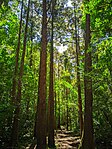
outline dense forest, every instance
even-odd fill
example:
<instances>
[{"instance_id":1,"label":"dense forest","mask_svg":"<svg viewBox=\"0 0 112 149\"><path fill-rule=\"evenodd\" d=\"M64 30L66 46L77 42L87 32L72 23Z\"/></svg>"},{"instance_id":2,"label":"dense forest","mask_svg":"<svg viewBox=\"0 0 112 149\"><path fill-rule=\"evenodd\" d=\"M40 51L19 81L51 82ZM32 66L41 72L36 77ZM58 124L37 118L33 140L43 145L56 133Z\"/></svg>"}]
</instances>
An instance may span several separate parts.
<instances>
[{"instance_id":1,"label":"dense forest","mask_svg":"<svg viewBox=\"0 0 112 149\"><path fill-rule=\"evenodd\" d=\"M71 148L74 149L112 149L112 1L110 0L29 0L0 0L0 149L44 149L48 148L67 149ZM68 144L72 140L72 146L61 146L62 142L66 140L66 138L57 138L63 134L69 134ZM71 138L76 138L79 140L74 142Z\"/></svg>"}]
</instances>

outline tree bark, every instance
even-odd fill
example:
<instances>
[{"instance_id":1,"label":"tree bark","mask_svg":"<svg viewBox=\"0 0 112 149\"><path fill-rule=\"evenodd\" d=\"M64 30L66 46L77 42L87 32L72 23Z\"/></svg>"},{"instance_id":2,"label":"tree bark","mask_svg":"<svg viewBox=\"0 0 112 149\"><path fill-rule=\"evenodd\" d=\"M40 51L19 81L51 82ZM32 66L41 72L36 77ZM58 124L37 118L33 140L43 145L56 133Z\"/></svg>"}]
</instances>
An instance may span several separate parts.
<instances>
[{"instance_id":1,"label":"tree bark","mask_svg":"<svg viewBox=\"0 0 112 149\"><path fill-rule=\"evenodd\" d=\"M46 4L46 0L43 0L43 10L42 27L42 42L41 47L40 62L39 79L38 93L38 97L37 114L37 124L36 128L37 134L37 149L46 149L46 59L47 43L47 15Z\"/></svg>"},{"instance_id":2,"label":"tree bark","mask_svg":"<svg viewBox=\"0 0 112 149\"><path fill-rule=\"evenodd\" d=\"M61 124L60 119L60 91L58 89L58 96L57 94L58 102L57 100L58 107L58 111L57 124L57 129L61 129L60 122ZM60 72L59 63L59 59L58 61L58 81L60 78Z\"/></svg>"},{"instance_id":3,"label":"tree bark","mask_svg":"<svg viewBox=\"0 0 112 149\"><path fill-rule=\"evenodd\" d=\"M68 88L65 87L64 90L65 90L65 94L66 106L66 128L68 131L69 123L69 113L68 100ZM64 66L65 64L65 70L66 72L68 68L67 67L68 60L65 54ZM66 81L70 81L69 80L66 76Z\"/></svg>"},{"instance_id":4,"label":"tree bark","mask_svg":"<svg viewBox=\"0 0 112 149\"><path fill-rule=\"evenodd\" d=\"M23 6L23 0L22 0L21 11L20 19L20 23L18 37L18 42L16 50L15 64L15 68L14 73L12 87L12 102L14 103L16 99L16 92L17 80L18 66L19 55L20 47L20 43L21 45L20 40L21 36L22 24L22 20Z\"/></svg>"},{"instance_id":5,"label":"tree bark","mask_svg":"<svg viewBox=\"0 0 112 149\"><path fill-rule=\"evenodd\" d=\"M30 5L32 6L31 9L32 9L31 16L31 44L30 57L30 68L32 65L33 57L32 53L33 55L33 50L32 52L33 48L33 19L32 21L33 15L33 3Z\"/></svg>"},{"instance_id":6,"label":"tree bark","mask_svg":"<svg viewBox=\"0 0 112 149\"><path fill-rule=\"evenodd\" d=\"M53 59L54 61L53 52L53 48L54 50L53 43L53 29L54 25L53 27L54 21L54 4L55 6L54 0L52 0L52 10L51 14L52 16L51 29L52 27L51 32L51 44L50 59L50 75L49 90L49 99L48 104L49 102L49 107L48 112L49 110L48 114L49 112L48 119L48 146L51 147L55 147L54 132L54 91L53 86L54 86L53 82L54 84L53 78L54 74L53 76Z\"/></svg>"},{"instance_id":7,"label":"tree bark","mask_svg":"<svg viewBox=\"0 0 112 149\"><path fill-rule=\"evenodd\" d=\"M80 132L80 138L82 136L83 126L83 118L82 109L82 105L81 90L80 77L79 62L79 40L78 36L77 29L79 29L77 25L77 18L75 9L75 5L74 8L75 13L74 11L75 15L75 34L76 48L76 56L77 70L77 82L78 96L78 108L79 118Z\"/></svg>"},{"instance_id":8,"label":"tree bark","mask_svg":"<svg viewBox=\"0 0 112 149\"><path fill-rule=\"evenodd\" d=\"M92 79L90 75L90 73L92 70L92 62L91 51L89 50L90 40L91 39L90 34L90 14L86 14L86 31L85 48L85 72L84 83L85 99L85 103L84 120L84 132L82 140L82 144L81 149L95 149L95 146L93 132L93 126L92 109L92 103L93 99L92 88Z\"/></svg>"},{"instance_id":9,"label":"tree bark","mask_svg":"<svg viewBox=\"0 0 112 149\"><path fill-rule=\"evenodd\" d=\"M69 126L69 114L68 101L68 95L67 88L65 89L66 99L66 128L68 132Z\"/></svg>"},{"instance_id":10,"label":"tree bark","mask_svg":"<svg viewBox=\"0 0 112 149\"><path fill-rule=\"evenodd\" d=\"M19 125L19 116L20 112L21 96L22 82L22 78L24 70L24 62L26 47L27 32L28 26L29 13L30 5L30 0L28 2L27 16L26 19L25 31L23 45L22 59L21 60L20 69L18 82L18 86L17 90L18 88L16 99L16 108L14 114L14 118L12 128L12 132L11 143L11 147L16 147L18 145L18 141Z\"/></svg>"}]
</instances>

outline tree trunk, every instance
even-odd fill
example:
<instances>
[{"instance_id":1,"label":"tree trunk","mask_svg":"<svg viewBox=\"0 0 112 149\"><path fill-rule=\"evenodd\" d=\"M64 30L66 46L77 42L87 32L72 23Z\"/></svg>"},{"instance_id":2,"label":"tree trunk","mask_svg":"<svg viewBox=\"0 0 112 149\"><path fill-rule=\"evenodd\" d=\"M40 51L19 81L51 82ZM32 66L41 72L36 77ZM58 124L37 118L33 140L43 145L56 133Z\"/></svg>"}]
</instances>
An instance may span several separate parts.
<instances>
[{"instance_id":1,"label":"tree trunk","mask_svg":"<svg viewBox=\"0 0 112 149\"><path fill-rule=\"evenodd\" d=\"M33 3L30 5L32 6L31 9L32 9L31 16L31 44L30 57L30 68L32 65L33 58L32 60L33 56L32 53L33 55L32 47L33 49L33 19L32 21L33 15Z\"/></svg>"},{"instance_id":2,"label":"tree trunk","mask_svg":"<svg viewBox=\"0 0 112 149\"><path fill-rule=\"evenodd\" d=\"M49 90L49 102L48 100L49 104L49 107L48 112L49 110L48 114L49 112L48 119L48 146L51 147L55 147L54 132L54 96L53 81L53 75L54 77L53 72L53 59L54 61L53 52L53 31L54 15L54 7L55 3L54 5L54 0L52 0L52 13L51 11L52 16L51 29L52 27L51 34L51 44L50 59L50 75Z\"/></svg>"},{"instance_id":3,"label":"tree trunk","mask_svg":"<svg viewBox=\"0 0 112 149\"><path fill-rule=\"evenodd\" d=\"M93 99L92 88L92 79L90 75L90 73L92 70L92 59L90 50L88 51L90 43L90 14L86 14L86 32L85 49L85 72L84 83L85 99L85 103L84 124L84 132L82 140L82 144L81 149L95 149L94 139L93 132L93 126L92 109L92 103Z\"/></svg>"},{"instance_id":4,"label":"tree trunk","mask_svg":"<svg viewBox=\"0 0 112 149\"><path fill-rule=\"evenodd\" d=\"M75 15L75 34L76 48L76 56L77 70L77 81L78 95L78 110L79 116L80 130L80 138L82 136L83 126L83 121L82 106L81 91L80 77L79 62L79 42L78 38L79 40L77 30L78 28L77 23L77 19L76 15L75 6L74 8L75 13L74 11Z\"/></svg>"},{"instance_id":5,"label":"tree trunk","mask_svg":"<svg viewBox=\"0 0 112 149\"><path fill-rule=\"evenodd\" d=\"M42 40L41 49L40 62L39 79L38 93L38 97L37 114L37 129L36 127L37 135L37 149L46 149L46 58L47 42L47 15L46 4L46 0L43 0L43 11L42 28Z\"/></svg>"},{"instance_id":6,"label":"tree trunk","mask_svg":"<svg viewBox=\"0 0 112 149\"><path fill-rule=\"evenodd\" d=\"M66 115L67 113L66 117L66 121L67 125L66 123L67 128L67 132L68 131L69 125L69 112L68 103L68 99L67 88L66 91Z\"/></svg>"},{"instance_id":7,"label":"tree trunk","mask_svg":"<svg viewBox=\"0 0 112 149\"><path fill-rule=\"evenodd\" d=\"M30 4L30 0L28 2L27 18L26 19L25 33L24 35L23 50L22 57L20 66L20 70L18 82L18 88L17 88L18 90L16 98L16 108L14 113L14 117L12 129L11 145L11 147L16 147L18 143L18 139L19 127L19 116L20 112L21 96L22 79L24 68L24 62L26 47L27 31L28 26L29 10Z\"/></svg>"},{"instance_id":8,"label":"tree trunk","mask_svg":"<svg viewBox=\"0 0 112 149\"><path fill-rule=\"evenodd\" d=\"M58 129L62 128L60 126L60 92L58 88L58 98L57 96L58 100L58 103L57 101L58 107L58 111L57 124L57 129ZM60 78L60 73L59 70L60 72L59 67L59 59L58 61L58 81Z\"/></svg>"},{"instance_id":9,"label":"tree trunk","mask_svg":"<svg viewBox=\"0 0 112 149\"><path fill-rule=\"evenodd\" d=\"M54 114L55 114L54 118L55 120L54 121L55 123L54 127L57 131L57 122L56 124L57 116L57 102L56 98L57 100L56 89L54 95L54 100L55 110ZM55 81L55 78L54 79Z\"/></svg>"},{"instance_id":10,"label":"tree trunk","mask_svg":"<svg viewBox=\"0 0 112 149\"><path fill-rule=\"evenodd\" d=\"M15 64L15 67L13 79L12 88L12 102L14 103L16 99L16 90L17 80L18 66L19 55L20 47L20 40L21 36L22 24L22 20L23 6L23 0L22 0L21 9L20 23L18 37L18 42L16 50Z\"/></svg>"},{"instance_id":11,"label":"tree trunk","mask_svg":"<svg viewBox=\"0 0 112 149\"><path fill-rule=\"evenodd\" d=\"M68 131L69 123L69 114L68 101L68 88L65 87L64 91L65 89L65 97L66 103L65 101L66 105L66 128ZM67 67L68 60L65 54L64 66L65 64L65 70L66 72L68 68ZM67 77L66 78L67 83L69 81Z\"/></svg>"}]
</instances>

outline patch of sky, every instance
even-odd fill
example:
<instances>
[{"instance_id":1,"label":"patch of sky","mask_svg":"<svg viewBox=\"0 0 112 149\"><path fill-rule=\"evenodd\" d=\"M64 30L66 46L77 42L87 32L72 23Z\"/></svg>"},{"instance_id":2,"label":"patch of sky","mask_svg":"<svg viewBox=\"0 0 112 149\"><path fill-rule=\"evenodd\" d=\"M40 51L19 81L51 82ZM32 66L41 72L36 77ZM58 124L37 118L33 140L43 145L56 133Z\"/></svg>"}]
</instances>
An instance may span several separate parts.
<instances>
[{"instance_id":1,"label":"patch of sky","mask_svg":"<svg viewBox=\"0 0 112 149\"><path fill-rule=\"evenodd\" d=\"M55 45L53 46L57 48L58 52L62 53L67 50L68 46L66 45L61 44L57 46Z\"/></svg>"},{"instance_id":2,"label":"patch of sky","mask_svg":"<svg viewBox=\"0 0 112 149\"><path fill-rule=\"evenodd\" d=\"M73 7L71 0L68 0L67 5L66 3L64 7Z\"/></svg>"}]
</instances>

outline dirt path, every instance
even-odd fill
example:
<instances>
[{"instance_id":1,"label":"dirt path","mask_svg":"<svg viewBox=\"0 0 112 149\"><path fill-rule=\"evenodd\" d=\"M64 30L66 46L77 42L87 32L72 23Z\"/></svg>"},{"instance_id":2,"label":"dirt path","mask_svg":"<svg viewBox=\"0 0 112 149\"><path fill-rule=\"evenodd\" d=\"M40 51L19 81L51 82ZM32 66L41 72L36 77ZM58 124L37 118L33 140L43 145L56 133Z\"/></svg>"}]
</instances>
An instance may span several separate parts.
<instances>
[{"instance_id":1,"label":"dirt path","mask_svg":"<svg viewBox=\"0 0 112 149\"><path fill-rule=\"evenodd\" d=\"M65 129L61 130L57 130L55 140L57 149L77 149L80 142L80 138L78 136L74 136L73 134L74 133L70 131L66 131Z\"/></svg>"},{"instance_id":2,"label":"dirt path","mask_svg":"<svg viewBox=\"0 0 112 149\"><path fill-rule=\"evenodd\" d=\"M64 129L55 131L55 141L56 149L78 149L78 145L79 147L80 140L79 136L74 136L73 132L69 131L67 131L63 128ZM28 147L25 148L27 149L36 149L36 140Z\"/></svg>"}]
</instances>

